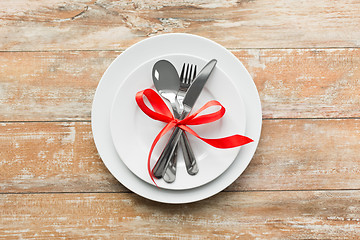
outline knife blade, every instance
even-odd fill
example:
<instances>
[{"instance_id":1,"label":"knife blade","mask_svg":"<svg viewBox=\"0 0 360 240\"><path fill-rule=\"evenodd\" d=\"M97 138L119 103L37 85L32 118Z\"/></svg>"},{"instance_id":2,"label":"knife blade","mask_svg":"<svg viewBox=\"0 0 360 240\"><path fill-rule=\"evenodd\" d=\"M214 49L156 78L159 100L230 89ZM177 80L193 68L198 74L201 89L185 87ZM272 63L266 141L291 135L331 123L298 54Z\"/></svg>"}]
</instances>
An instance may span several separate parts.
<instances>
[{"instance_id":1,"label":"knife blade","mask_svg":"<svg viewBox=\"0 0 360 240\"><path fill-rule=\"evenodd\" d=\"M191 111L194 105L213 70L216 65L217 61L216 59L213 59L207 63L200 72L191 85L188 90L184 98L182 103L183 111L181 115L180 119L184 119ZM153 174L157 179L162 177L168 163L175 151L178 142L183 131L182 129L176 128L172 134L167 144L161 154L158 160L153 169Z\"/></svg>"},{"instance_id":2,"label":"knife blade","mask_svg":"<svg viewBox=\"0 0 360 240\"><path fill-rule=\"evenodd\" d=\"M192 108L194 105L205 85L217 62L217 60L213 59L205 65L193 82L187 91L187 92L183 100L183 104L184 106Z\"/></svg>"}]
</instances>

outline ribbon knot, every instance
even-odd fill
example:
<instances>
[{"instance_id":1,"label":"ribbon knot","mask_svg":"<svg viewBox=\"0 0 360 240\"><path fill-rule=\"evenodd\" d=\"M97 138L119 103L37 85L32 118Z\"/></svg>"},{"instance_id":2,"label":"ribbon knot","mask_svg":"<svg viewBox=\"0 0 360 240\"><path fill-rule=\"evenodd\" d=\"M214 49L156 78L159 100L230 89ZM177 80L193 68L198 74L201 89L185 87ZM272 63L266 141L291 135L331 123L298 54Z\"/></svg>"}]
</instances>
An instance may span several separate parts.
<instances>
[{"instance_id":1,"label":"ribbon knot","mask_svg":"<svg viewBox=\"0 0 360 240\"><path fill-rule=\"evenodd\" d=\"M198 125L210 123L219 120L225 113L225 108L217 101L213 100L208 102L198 110L192 114L181 120L175 118L172 113L159 95L153 89L146 89L138 92L135 97L138 106L146 115L153 119L166 123L165 127L158 133L153 142L149 152L147 166L149 175L156 186L156 184L153 177L152 170L150 166L150 161L153 150L160 138L174 127L178 127L214 147L223 149L237 147L244 145L253 141L253 140L245 136L239 135L234 135L222 138L214 139L201 138L197 133L186 125ZM217 111L207 114L199 115L201 112L213 106L221 107ZM147 99L154 110L150 109L144 102L144 95Z\"/></svg>"},{"instance_id":2,"label":"ribbon knot","mask_svg":"<svg viewBox=\"0 0 360 240\"><path fill-rule=\"evenodd\" d=\"M181 125L181 120L175 119L172 121L176 124L174 125L177 126Z\"/></svg>"}]
</instances>

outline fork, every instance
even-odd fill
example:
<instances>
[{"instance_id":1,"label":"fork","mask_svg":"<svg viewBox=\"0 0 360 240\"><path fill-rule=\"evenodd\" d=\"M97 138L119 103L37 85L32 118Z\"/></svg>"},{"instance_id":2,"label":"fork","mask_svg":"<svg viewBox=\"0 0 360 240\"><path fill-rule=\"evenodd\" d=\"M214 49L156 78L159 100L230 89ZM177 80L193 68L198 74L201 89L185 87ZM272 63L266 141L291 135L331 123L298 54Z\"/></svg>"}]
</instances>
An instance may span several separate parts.
<instances>
[{"instance_id":1,"label":"fork","mask_svg":"<svg viewBox=\"0 0 360 240\"><path fill-rule=\"evenodd\" d=\"M187 91L191 84L194 80L196 76L197 67L195 64L193 70L193 65L190 65L190 70L189 68L189 64L184 63L182 69L180 77L180 86L179 91L177 94L177 100L180 106L180 110L181 110L185 109L182 103ZM185 147L187 149L182 149L183 151L184 159L187 171L190 175L194 175L198 173L198 167L197 165L195 156L191 147L189 144L189 141L185 141L185 137L186 139L188 137L184 131L180 140L180 141L185 143L181 145Z\"/></svg>"},{"instance_id":2,"label":"fork","mask_svg":"<svg viewBox=\"0 0 360 240\"><path fill-rule=\"evenodd\" d=\"M188 64L187 65L184 63L181 71L180 80L180 86L179 90L177 94L177 101L180 107L178 112L176 113L176 117L179 117L184 107L183 106L182 102L184 98L189 87L196 76L196 65ZM180 142L181 147L182 145L182 150L187 171L190 175L194 175L198 173L198 167L196 161L195 156L187 138L185 132L181 135ZM173 158L168 161L168 163L165 167L165 171L163 171L162 176L165 181L169 183L173 182L175 177L176 171L176 160L177 159ZM159 174L159 171L155 171L154 174ZM161 172L161 167L160 170Z\"/></svg>"}]
</instances>

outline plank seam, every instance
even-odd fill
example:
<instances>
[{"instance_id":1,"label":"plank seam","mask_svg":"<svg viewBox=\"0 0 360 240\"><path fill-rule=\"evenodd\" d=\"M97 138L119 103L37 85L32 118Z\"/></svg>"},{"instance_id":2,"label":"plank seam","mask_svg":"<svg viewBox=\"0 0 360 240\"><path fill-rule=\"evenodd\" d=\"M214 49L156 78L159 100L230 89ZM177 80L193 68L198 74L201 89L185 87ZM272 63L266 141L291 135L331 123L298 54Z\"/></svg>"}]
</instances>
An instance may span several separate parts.
<instances>
[{"instance_id":1,"label":"plank seam","mask_svg":"<svg viewBox=\"0 0 360 240\"><path fill-rule=\"evenodd\" d=\"M91 123L91 120L12 120L10 121L0 121L0 123L66 123L77 122L81 123L82 122ZM261 120L266 121L287 120L359 120L360 118L360 117L340 117L336 118L264 118Z\"/></svg>"},{"instance_id":2,"label":"plank seam","mask_svg":"<svg viewBox=\"0 0 360 240\"><path fill-rule=\"evenodd\" d=\"M233 193L238 193L245 192L243 193L250 192L260 192L258 193L267 192L324 192L345 191L360 191L360 189L298 189L300 190L292 189L286 189L284 190L275 189L271 190L237 190L239 191L233 190L225 190L220 192ZM0 195L25 195L46 194L115 194L134 194L136 193L130 191L118 192L98 192L90 191L88 192L0 192Z\"/></svg>"},{"instance_id":3,"label":"plank seam","mask_svg":"<svg viewBox=\"0 0 360 240\"><path fill-rule=\"evenodd\" d=\"M25 53L27 52L32 53L50 52L54 53L69 52L122 52L126 50L128 48L125 48L121 49L72 49L56 50L58 49L50 50L0 50L0 53L12 53L21 52ZM310 47L288 48L274 48L268 47L264 48L260 47L242 48L225 48L230 51L252 50L324 50L335 49L339 50L360 49L360 47L337 47L333 46L335 47Z\"/></svg>"}]
</instances>

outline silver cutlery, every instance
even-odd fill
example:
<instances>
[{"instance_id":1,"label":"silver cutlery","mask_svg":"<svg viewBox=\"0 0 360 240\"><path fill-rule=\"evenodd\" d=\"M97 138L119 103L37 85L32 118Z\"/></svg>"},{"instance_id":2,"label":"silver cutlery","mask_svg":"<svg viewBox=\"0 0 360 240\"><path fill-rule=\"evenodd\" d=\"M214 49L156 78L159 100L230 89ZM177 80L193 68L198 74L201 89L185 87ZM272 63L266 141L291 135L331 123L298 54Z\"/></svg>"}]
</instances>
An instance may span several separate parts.
<instances>
[{"instance_id":1,"label":"silver cutlery","mask_svg":"<svg viewBox=\"0 0 360 240\"><path fill-rule=\"evenodd\" d=\"M181 115L179 119L184 119L191 111L203 88L214 68L218 60L213 59L201 70L199 74L193 82L188 89L182 102L183 106L183 110ZM156 164L157 168L153 168L153 173L155 177L161 177L166 169L166 165L167 166L175 151L178 142L182 134L183 130L177 127L173 132L166 146L162 152Z\"/></svg>"},{"instance_id":2,"label":"silver cutlery","mask_svg":"<svg viewBox=\"0 0 360 240\"><path fill-rule=\"evenodd\" d=\"M174 66L168 61L164 60L159 60L161 61L156 62L153 68L152 72L152 76L155 87L161 96L169 101L173 110L175 118L180 118L179 111L176 104L177 100L177 94L180 88L181 83L177 72ZM174 149L174 153L169 161L166 162L166 166L163 166L162 169L166 169L166 171L161 171L161 175L154 176L158 178L163 178L166 182L170 183L175 181L176 175L176 149ZM194 158L193 153L187 138L182 134L180 145L183 150L184 158L189 159ZM159 166L159 160L154 167L154 172Z\"/></svg>"}]
</instances>

